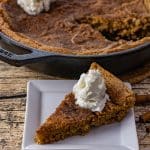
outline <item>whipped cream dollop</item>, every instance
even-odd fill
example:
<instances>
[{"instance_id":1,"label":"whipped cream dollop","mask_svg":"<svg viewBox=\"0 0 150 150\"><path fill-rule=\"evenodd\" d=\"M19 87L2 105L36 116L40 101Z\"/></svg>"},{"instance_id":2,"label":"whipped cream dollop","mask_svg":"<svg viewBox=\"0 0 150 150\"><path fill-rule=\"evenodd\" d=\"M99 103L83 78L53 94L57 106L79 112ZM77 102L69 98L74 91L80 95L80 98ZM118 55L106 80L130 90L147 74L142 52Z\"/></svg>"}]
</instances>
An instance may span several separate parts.
<instances>
[{"instance_id":1,"label":"whipped cream dollop","mask_svg":"<svg viewBox=\"0 0 150 150\"><path fill-rule=\"evenodd\" d=\"M36 15L43 11L48 11L50 8L50 4L55 1L57 0L17 0L17 4L21 6L20 7L24 9L24 11L30 15Z\"/></svg>"},{"instance_id":2,"label":"whipped cream dollop","mask_svg":"<svg viewBox=\"0 0 150 150\"><path fill-rule=\"evenodd\" d=\"M97 111L101 112L104 108L106 103L109 98L108 94L106 92L107 89L106 88L105 81L101 74L98 70L96 70L92 69L94 70L89 70L88 73L85 73L81 74L80 78L76 84L75 84L73 88L73 92L75 95L76 100L76 104L80 106L81 107L89 109L92 111Z\"/></svg>"}]
</instances>

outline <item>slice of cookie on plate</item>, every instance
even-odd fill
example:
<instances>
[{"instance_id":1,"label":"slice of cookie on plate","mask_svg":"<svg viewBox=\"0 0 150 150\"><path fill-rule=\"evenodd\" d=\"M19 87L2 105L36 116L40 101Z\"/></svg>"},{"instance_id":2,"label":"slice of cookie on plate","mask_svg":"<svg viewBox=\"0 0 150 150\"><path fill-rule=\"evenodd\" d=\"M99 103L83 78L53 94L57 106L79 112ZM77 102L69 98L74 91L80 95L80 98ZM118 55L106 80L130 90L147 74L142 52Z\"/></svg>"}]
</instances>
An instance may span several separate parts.
<instances>
[{"instance_id":1,"label":"slice of cookie on plate","mask_svg":"<svg viewBox=\"0 0 150 150\"><path fill-rule=\"evenodd\" d=\"M62 140L70 136L79 135L84 135L87 133L94 127L121 121L126 115L129 109L134 106L135 98L133 91L126 86L122 81L99 65L95 63L92 63L90 69L94 70L98 70L102 75L105 81L106 86L108 95L110 100L106 102L106 104L104 108L101 112L97 111L94 111L94 112L89 109L83 108L76 104L76 101L75 94L72 92L66 95L64 99L58 107L57 107L55 112L37 129L35 137L35 141L39 144L43 144L56 142L57 141Z\"/></svg>"}]
</instances>

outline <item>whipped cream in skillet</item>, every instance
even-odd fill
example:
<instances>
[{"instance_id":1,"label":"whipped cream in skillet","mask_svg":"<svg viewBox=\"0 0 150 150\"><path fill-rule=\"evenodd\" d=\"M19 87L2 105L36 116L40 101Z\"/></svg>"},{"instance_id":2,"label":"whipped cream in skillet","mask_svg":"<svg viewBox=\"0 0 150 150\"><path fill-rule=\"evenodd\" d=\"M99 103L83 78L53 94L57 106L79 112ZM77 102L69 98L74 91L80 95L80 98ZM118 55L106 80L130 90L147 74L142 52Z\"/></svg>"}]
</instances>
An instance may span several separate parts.
<instances>
[{"instance_id":1,"label":"whipped cream in skillet","mask_svg":"<svg viewBox=\"0 0 150 150\"><path fill-rule=\"evenodd\" d=\"M85 73L81 74L80 78L76 84L75 84L73 88L73 92L75 95L76 100L76 104L80 106L80 107L87 108L94 112L97 111L101 112L104 108L106 103L109 98L108 94L106 92L106 87L104 78L102 76L98 70L89 70L88 73Z\"/></svg>"},{"instance_id":2,"label":"whipped cream in skillet","mask_svg":"<svg viewBox=\"0 0 150 150\"><path fill-rule=\"evenodd\" d=\"M30 15L36 15L43 11L48 11L50 8L50 4L55 1L57 0L17 0L17 4L23 9L24 9L24 11Z\"/></svg>"}]
</instances>

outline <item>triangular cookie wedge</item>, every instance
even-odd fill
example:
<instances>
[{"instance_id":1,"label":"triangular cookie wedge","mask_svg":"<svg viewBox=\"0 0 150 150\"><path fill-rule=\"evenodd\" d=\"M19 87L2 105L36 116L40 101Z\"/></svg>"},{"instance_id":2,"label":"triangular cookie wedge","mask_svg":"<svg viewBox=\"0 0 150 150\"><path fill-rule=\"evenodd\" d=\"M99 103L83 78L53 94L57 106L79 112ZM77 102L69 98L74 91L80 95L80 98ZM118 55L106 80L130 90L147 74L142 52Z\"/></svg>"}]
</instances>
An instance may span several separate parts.
<instances>
[{"instance_id":1,"label":"triangular cookie wedge","mask_svg":"<svg viewBox=\"0 0 150 150\"><path fill-rule=\"evenodd\" d=\"M130 108L134 105L135 100L134 93L129 89L126 86L122 81L107 71L97 64L93 62L90 68L91 69L95 69L100 71L105 80L106 85L110 100L106 103L105 107L102 112L92 112L91 110L82 108L75 104L75 97L73 93L70 93L66 95L64 99L53 114L46 120L44 124L43 124L37 129L35 137L35 141L39 144L43 144L56 142L57 141L62 140L70 136L79 135L84 135L90 131L92 127L108 124L115 122L121 121L125 116Z\"/></svg>"}]
</instances>

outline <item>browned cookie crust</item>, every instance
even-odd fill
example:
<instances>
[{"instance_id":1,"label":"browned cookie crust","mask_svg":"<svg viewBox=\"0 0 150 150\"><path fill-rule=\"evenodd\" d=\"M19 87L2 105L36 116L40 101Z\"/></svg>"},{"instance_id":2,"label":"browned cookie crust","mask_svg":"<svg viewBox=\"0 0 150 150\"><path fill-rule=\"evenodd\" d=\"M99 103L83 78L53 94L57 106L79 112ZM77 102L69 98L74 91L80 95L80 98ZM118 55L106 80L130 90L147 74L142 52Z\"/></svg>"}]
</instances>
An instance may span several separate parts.
<instances>
[{"instance_id":1,"label":"browned cookie crust","mask_svg":"<svg viewBox=\"0 0 150 150\"><path fill-rule=\"evenodd\" d=\"M17 5L16 0L0 0L0 31L1 31L9 36L14 39L31 47L44 50L60 53L72 54L77 55L87 55L109 53L123 50L140 45L146 42L150 42L150 0L70 0L58 0L52 4L51 10L48 12L44 12L36 16L31 16L27 14Z\"/></svg>"},{"instance_id":2,"label":"browned cookie crust","mask_svg":"<svg viewBox=\"0 0 150 150\"><path fill-rule=\"evenodd\" d=\"M75 100L74 95L73 93L68 94L61 103L56 110L36 132L35 139L36 142L40 144L51 143L61 140L70 136L77 135L84 135L90 131L90 129L96 126L100 126L105 124L109 124L116 121L121 121L124 117L128 111L134 104L135 97L134 96L133 92L126 87L123 82L108 72L98 65L94 63L91 65L91 69L98 69L102 74L105 79L107 88L107 92L109 95L111 100L107 102L106 106L102 112L92 112L91 110L82 108L75 104Z\"/></svg>"}]
</instances>

